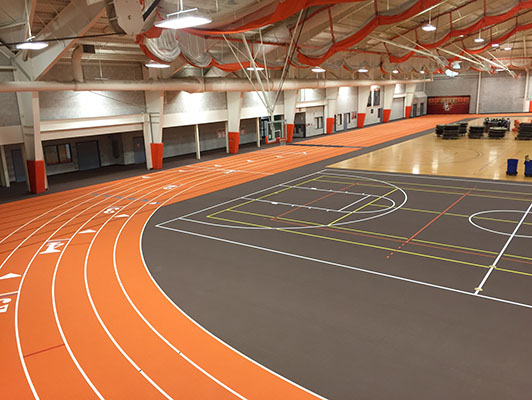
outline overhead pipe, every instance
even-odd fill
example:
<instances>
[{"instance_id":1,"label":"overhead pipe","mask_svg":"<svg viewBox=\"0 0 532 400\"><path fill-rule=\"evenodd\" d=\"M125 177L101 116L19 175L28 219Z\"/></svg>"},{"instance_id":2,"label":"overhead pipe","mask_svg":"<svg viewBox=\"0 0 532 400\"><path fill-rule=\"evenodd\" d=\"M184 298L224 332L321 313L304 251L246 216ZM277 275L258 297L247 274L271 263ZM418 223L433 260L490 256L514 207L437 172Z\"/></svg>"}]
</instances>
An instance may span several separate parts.
<instances>
[{"instance_id":1,"label":"overhead pipe","mask_svg":"<svg viewBox=\"0 0 532 400\"><path fill-rule=\"evenodd\" d=\"M168 80L151 80L135 81L127 80L103 81L71 82L50 82L42 81L24 82L20 81L14 82L0 82L0 92L30 92L53 91L184 91L190 93L221 92L254 92L255 88L248 79L225 79L201 77L188 77ZM311 89L320 89L340 87L355 87L377 85L384 85L431 82L431 79L405 80L318 80L312 79L306 80L286 79L283 83L277 78L264 83L266 91L288 90Z\"/></svg>"},{"instance_id":2,"label":"overhead pipe","mask_svg":"<svg viewBox=\"0 0 532 400\"><path fill-rule=\"evenodd\" d=\"M84 81L84 77L81 60L84 52L82 47L84 46L80 45L76 47L72 53L71 59L72 69L74 81L78 82L82 82Z\"/></svg>"}]
</instances>

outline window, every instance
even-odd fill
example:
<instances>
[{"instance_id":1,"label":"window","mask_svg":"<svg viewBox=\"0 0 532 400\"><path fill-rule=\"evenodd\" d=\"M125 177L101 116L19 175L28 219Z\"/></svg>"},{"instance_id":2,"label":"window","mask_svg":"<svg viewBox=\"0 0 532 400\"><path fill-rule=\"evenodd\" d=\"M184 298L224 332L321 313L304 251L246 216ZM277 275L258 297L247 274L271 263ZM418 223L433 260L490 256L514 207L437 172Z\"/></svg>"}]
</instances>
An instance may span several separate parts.
<instances>
[{"instance_id":1,"label":"window","mask_svg":"<svg viewBox=\"0 0 532 400\"><path fill-rule=\"evenodd\" d=\"M70 144L65 144L56 145L48 146L43 147L45 161L47 165L52 165L72 162L71 151Z\"/></svg>"},{"instance_id":2,"label":"window","mask_svg":"<svg viewBox=\"0 0 532 400\"><path fill-rule=\"evenodd\" d=\"M377 90L373 91L373 106L379 106L380 104L380 90Z\"/></svg>"},{"instance_id":3,"label":"window","mask_svg":"<svg viewBox=\"0 0 532 400\"><path fill-rule=\"evenodd\" d=\"M319 116L321 117L315 117L315 121L316 129L322 129L323 127L323 116Z\"/></svg>"},{"instance_id":4,"label":"window","mask_svg":"<svg viewBox=\"0 0 532 400\"><path fill-rule=\"evenodd\" d=\"M350 124L351 122L351 115L350 113L346 113L345 116L345 117L347 124Z\"/></svg>"},{"instance_id":5,"label":"window","mask_svg":"<svg viewBox=\"0 0 532 400\"><path fill-rule=\"evenodd\" d=\"M342 125L342 114L338 114L337 117L337 125Z\"/></svg>"}]
</instances>

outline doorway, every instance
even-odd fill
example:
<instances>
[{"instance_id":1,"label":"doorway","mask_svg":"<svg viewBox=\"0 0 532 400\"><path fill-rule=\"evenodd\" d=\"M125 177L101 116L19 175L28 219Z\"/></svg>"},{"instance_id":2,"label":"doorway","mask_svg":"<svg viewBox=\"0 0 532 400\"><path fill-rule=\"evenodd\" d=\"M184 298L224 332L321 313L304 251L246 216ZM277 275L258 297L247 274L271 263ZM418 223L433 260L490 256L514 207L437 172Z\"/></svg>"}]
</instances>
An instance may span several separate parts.
<instances>
[{"instance_id":1,"label":"doorway","mask_svg":"<svg viewBox=\"0 0 532 400\"><path fill-rule=\"evenodd\" d=\"M101 166L99 150L97 141L89 141L85 142L80 142L76 143L77 154L79 170L81 171L99 168Z\"/></svg>"},{"instance_id":2,"label":"doorway","mask_svg":"<svg viewBox=\"0 0 532 400\"><path fill-rule=\"evenodd\" d=\"M144 138L141 136L137 137L134 137L133 140L134 158L134 162L137 164L146 162L146 157L144 143Z\"/></svg>"},{"instance_id":3,"label":"doorway","mask_svg":"<svg viewBox=\"0 0 532 400\"><path fill-rule=\"evenodd\" d=\"M21 149L12 149L11 152L12 161L14 169L15 179L16 182L25 182L26 180L26 171L23 157Z\"/></svg>"}]
</instances>

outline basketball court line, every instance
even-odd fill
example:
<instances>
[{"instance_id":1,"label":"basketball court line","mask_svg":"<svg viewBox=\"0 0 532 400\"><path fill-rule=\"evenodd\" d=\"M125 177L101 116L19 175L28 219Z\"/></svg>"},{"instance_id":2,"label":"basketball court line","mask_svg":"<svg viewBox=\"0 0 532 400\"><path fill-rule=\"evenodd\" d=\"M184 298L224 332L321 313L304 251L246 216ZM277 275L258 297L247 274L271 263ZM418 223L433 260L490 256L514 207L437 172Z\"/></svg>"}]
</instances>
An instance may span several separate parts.
<instances>
[{"instance_id":1,"label":"basketball court line","mask_svg":"<svg viewBox=\"0 0 532 400\"><path fill-rule=\"evenodd\" d=\"M465 295L483 298L489 300L532 309L532 305L499 298L472 293L462 290L412 279L357 267L348 265L292 253L282 251L231 240L184 230L163 226L158 226L159 228L184 234L203 238L222 242L234 245L246 247L286 256L301 259L308 261L319 263L369 274L424 286L448 291Z\"/></svg>"},{"instance_id":2,"label":"basketball court line","mask_svg":"<svg viewBox=\"0 0 532 400\"><path fill-rule=\"evenodd\" d=\"M475 288L475 295L478 295L479 292L483 290L483 286L486 282L493 270L496 269L497 264L506 250L508 246L514 237L532 208L532 202L524 213L523 216L511 234L503 247L490 267L489 271L486 274L477 288Z\"/></svg>"}]
</instances>

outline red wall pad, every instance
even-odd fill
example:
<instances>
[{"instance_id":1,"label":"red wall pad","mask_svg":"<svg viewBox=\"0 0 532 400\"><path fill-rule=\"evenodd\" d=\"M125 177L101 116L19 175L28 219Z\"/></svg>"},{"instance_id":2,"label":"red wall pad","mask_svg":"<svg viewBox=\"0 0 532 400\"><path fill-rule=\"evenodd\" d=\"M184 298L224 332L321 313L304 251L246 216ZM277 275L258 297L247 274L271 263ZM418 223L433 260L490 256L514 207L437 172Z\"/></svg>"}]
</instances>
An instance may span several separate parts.
<instances>
[{"instance_id":1,"label":"red wall pad","mask_svg":"<svg viewBox=\"0 0 532 400\"><path fill-rule=\"evenodd\" d=\"M162 169L163 161L163 149L164 147L163 143L152 143L150 144L152 159L152 168L155 169Z\"/></svg>"},{"instance_id":2,"label":"red wall pad","mask_svg":"<svg viewBox=\"0 0 532 400\"><path fill-rule=\"evenodd\" d=\"M384 123L389 122L391 114L391 110L389 109L383 109L383 115L382 120Z\"/></svg>"},{"instance_id":3,"label":"red wall pad","mask_svg":"<svg viewBox=\"0 0 532 400\"><path fill-rule=\"evenodd\" d=\"M412 106L406 106L405 109L405 118L410 118Z\"/></svg>"},{"instance_id":4,"label":"red wall pad","mask_svg":"<svg viewBox=\"0 0 532 400\"><path fill-rule=\"evenodd\" d=\"M43 160L39 160L35 161L31 160L27 160L27 167L30 186L30 191L36 194L45 192L45 165Z\"/></svg>"},{"instance_id":5,"label":"red wall pad","mask_svg":"<svg viewBox=\"0 0 532 400\"><path fill-rule=\"evenodd\" d=\"M237 154L238 153L240 132L228 132L229 153L233 154Z\"/></svg>"},{"instance_id":6,"label":"red wall pad","mask_svg":"<svg viewBox=\"0 0 532 400\"><path fill-rule=\"evenodd\" d=\"M334 118L327 118L326 121L326 134L329 134L333 133L334 125Z\"/></svg>"},{"instance_id":7,"label":"red wall pad","mask_svg":"<svg viewBox=\"0 0 532 400\"><path fill-rule=\"evenodd\" d=\"M295 126L295 124L286 124L286 142L288 143L292 143L293 139L293 135Z\"/></svg>"},{"instance_id":8,"label":"red wall pad","mask_svg":"<svg viewBox=\"0 0 532 400\"><path fill-rule=\"evenodd\" d=\"M362 128L364 125L366 114L364 113L358 113L357 118L357 126L358 128Z\"/></svg>"}]
</instances>

